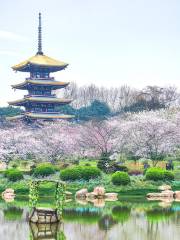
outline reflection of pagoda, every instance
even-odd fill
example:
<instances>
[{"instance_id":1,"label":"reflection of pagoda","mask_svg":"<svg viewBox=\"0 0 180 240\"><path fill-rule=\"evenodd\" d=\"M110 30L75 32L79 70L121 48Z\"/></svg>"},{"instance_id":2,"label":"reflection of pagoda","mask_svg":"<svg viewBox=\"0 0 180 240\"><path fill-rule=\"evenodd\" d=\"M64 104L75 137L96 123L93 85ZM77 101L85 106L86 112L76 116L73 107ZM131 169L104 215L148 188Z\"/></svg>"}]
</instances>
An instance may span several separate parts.
<instances>
[{"instance_id":1,"label":"reflection of pagoda","mask_svg":"<svg viewBox=\"0 0 180 240\"><path fill-rule=\"evenodd\" d=\"M14 71L28 72L30 73L30 77L20 84L12 85L12 88L17 89L28 90L28 95L25 95L23 99L18 100L9 102L10 105L17 106L22 106L25 108L25 112L21 115L9 118L12 119L23 118L28 120L33 119L45 119L43 120L51 119L49 120L58 119L69 119L74 116L68 115L64 115L60 113L57 109L58 106L68 104L72 101L69 99L63 99L57 98L55 94L53 94L53 90L60 89L65 87L70 83L55 81L53 77L50 77L50 73L60 71L66 68L68 64L51 58L43 54L42 49L41 26L41 15L39 12L38 42L38 51L36 55L24 61L19 64L12 67Z\"/></svg>"}]
</instances>

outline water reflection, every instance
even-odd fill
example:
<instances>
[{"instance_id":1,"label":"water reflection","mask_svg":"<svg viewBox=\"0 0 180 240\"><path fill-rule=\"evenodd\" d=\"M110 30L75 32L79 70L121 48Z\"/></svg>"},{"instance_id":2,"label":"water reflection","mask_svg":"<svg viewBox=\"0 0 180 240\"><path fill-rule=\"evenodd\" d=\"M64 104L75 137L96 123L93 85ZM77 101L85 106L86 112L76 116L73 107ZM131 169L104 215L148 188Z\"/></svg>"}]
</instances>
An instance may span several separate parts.
<instances>
[{"instance_id":1,"label":"water reflection","mask_svg":"<svg viewBox=\"0 0 180 240\"><path fill-rule=\"evenodd\" d=\"M153 222L157 222L169 220L171 216L172 217L173 216L175 212L174 211L172 208L166 208L154 207L155 208L146 211L147 219L148 221Z\"/></svg>"},{"instance_id":2,"label":"water reflection","mask_svg":"<svg viewBox=\"0 0 180 240\"><path fill-rule=\"evenodd\" d=\"M110 230L116 223L117 225L117 221L115 221L113 217L110 215L105 215L99 220L98 224L99 228L103 230Z\"/></svg>"},{"instance_id":3,"label":"water reflection","mask_svg":"<svg viewBox=\"0 0 180 240\"><path fill-rule=\"evenodd\" d=\"M30 238L32 240L65 240L66 238L64 233L61 229L61 225L60 223L46 224L40 224L30 223L30 231L31 229Z\"/></svg>"},{"instance_id":4,"label":"water reflection","mask_svg":"<svg viewBox=\"0 0 180 240\"><path fill-rule=\"evenodd\" d=\"M129 202L126 200L118 202L112 202L106 203L104 207L95 207L94 203L79 203L75 202L67 203L63 212L63 222L60 224L29 224L27 220L28 208L26 207L18 207L22 204L16 201L12 204L1 203L0 218L0 239L7 240L66 240L105 240L117 240L121 239L126 240L170 240L168 239L178 240L180 235L180 203L174 202L170 205L162 205L160 202L136 201Z\"/></svg>"},{"instance_id":5,"label":"water reflection","mask_svg":"<svg viewBox=\"0 0 180 240\"><path fill-rule=\"evenodd\" d=\"M121 223L123 223L127 221L128 221L129 217L130 217L131 209L130 207L126 206L117 206L113 207L112 211L112 215L115 220Z\"/></svg>"},{"instance_id":6,"label":"water reflection","mask_svg":"<svg viewBox=\"0 0 180 240\"><path fill-rule=\"evenodd\" d=\"M21 220L23 212L23 209L12 206L11 207L7 207L7 208L3 210L4 215L4 219L10 221L14 221Z\"/></svg>"}]
</instances>

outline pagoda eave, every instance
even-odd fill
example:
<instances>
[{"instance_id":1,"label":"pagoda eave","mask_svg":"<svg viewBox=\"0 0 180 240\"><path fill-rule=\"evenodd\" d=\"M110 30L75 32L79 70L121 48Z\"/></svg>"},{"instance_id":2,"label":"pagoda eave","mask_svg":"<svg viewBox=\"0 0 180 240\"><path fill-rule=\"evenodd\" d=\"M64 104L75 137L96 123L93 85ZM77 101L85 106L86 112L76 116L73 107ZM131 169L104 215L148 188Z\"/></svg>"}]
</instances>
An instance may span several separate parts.
<instances>
[{"instance_id":1,"label":"pagoda eave","mask_svg":"<svg viewBox=\"0 0 180 240\"><path fill-rule=\"evenodd\" d=\"M55 113L32 113L30 112L28 113L29 112L25 113L25 116L33 119L71 119L75 117L74 115L57 114Z\"/></svg>"},{"instance_id":2,"label":"pagoda eave","mask_svg":"<svg viewBox=\"0 0 180 240\"><path fill-rule=\"evenodd\" d=\"M63 62L60 61L47 56L43 54L36 54L36 55L16 65L12 66L12 69L16 71L27 72L29 72L36 69L47 70L51 72L54 72L59 71L65 69L68 65L67 63Z\"/></svg>"},{"instance_id":3,"label":"pagoda eave","mask_svg":"<svg viewBox=\"0 0 180 240\"><path fill-rule=\"evenodd\" d=\"M18 84L12 85L11 85L13 89L20 89L25 90L29 87L38 86L48 87L52 89L52 90L59 89L63 88L69 85L69 82L60 82L56 81L40 80L27 80L23 82Z\"/></svg>"},{"instance_id":4,"label":"pagoda eave","mask_svg":"<svg viewBox=\"0 0 180 240\"><path fill-rule=\"evenodd\" d=\"M28 97L26 98L14 101L8 102L9 105L18 106L24 106L30 103L47 104L63 105L71 103L73 101L70 99L62 99L50 97L48 98L38 97L34 98L32 97Z\"/></svg>"},{"instance_id":5,"label":"pagoda eave","mask_svg":"<svg viewBox=\"0 0 180 240\"><path fill-rule=\"evenodd\" d=\"M37 68L40 69L41 69L45 71L55 72L63 70L68 66L68 64L64 66L59 67L57 66L58 67L54 66L52 67L39 65L37 64L28 64L27 66L19 67L13 67L11 68L15 71L25 72L29 72Z\"/></svg>"},{"instance_id":6,"label":"pagoda eave","mask_svg":"<svg viewBox=\"0 0 180 240\"><path fill-rule=\"evenodd\" d=\"M61 114L51 113L52 114L48 113L36 113L26 112L28 113L23 113L25 114L10 117L6 117L6 120L13 121L13 120L32 119L50 120L69 120L74 118L76 116L72 115Z\"/></svg>"}]
</instances>

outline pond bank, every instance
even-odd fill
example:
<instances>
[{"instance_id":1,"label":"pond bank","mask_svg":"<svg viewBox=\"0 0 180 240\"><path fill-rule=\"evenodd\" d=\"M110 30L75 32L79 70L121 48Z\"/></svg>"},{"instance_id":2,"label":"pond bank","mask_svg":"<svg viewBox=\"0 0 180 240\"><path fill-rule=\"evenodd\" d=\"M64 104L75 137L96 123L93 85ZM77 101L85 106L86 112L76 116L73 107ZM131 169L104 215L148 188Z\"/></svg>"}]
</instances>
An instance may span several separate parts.
<instances>
[{"instance_id":1,"label":"pond bank","mask_svg":"<svg viewBox=\"0 0 180 240\"><path fill-rule=\"evenodd\" d=\"M105 186L106 192L114 192L119 194L119 195L140 196L146 196L147 193L154 192L159 192L158 187L164 183L160 182L143 182L141 181L132 183L126 186L114 186L113 184L109 183L103 183L96 181L91 181L91 180L88 182L83 181L75 182L71 182L67 183L66 190L71 192L74 194L79 190L83 188L87 188L89 192L93 190L94 187L101 185L101 186ZM27 180L22 180L18 182L7 182L3 180L5 179L1 179L0 182L0 193L1 193L7 188L13 188L15 191L16 195L21 195L28 196L29 192L29 181ZM55 191L55 186L51 183L45 183L40 187L39 192L40 196L53 196ZM180 181L175 181L166 183L172 186L172 190L175 191L180 189Z\"/></svg>"}]
</instances>

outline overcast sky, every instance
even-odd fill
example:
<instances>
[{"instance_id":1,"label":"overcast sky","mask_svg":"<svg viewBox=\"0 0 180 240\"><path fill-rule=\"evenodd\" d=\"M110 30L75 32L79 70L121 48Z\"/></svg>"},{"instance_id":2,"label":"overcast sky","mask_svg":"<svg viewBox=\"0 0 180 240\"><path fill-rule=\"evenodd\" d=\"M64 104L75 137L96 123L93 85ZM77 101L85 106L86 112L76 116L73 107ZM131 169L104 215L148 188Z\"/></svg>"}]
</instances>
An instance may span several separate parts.
<instances>
[{"instance_id":1,"label":"overcast sky","mask_svg":"<svg viewBox=\"0 0 180 240\"><path fill-rule=\"evenodd\" d=\"M180 79L180 0L4 0L0 0L0 99L0 105L6 105L8 100L17 99L21 97L24 93L23 91L13 91L9 85L18 83L23 81L27 74L13 72L11 66L32 56L37 52L37 36L38 14L40 10L42 14L43 36L43 50L45 54L55 58L69 63L68 68L64 71L55 74L57 80L68 81L74 81L81 85L90 84L92 83L101 86L113 87L123 85L127 85L138 88L142 88L147 85L158 85L162 86L173 85L179 87Z\"/></svg>"}]
</instances>

